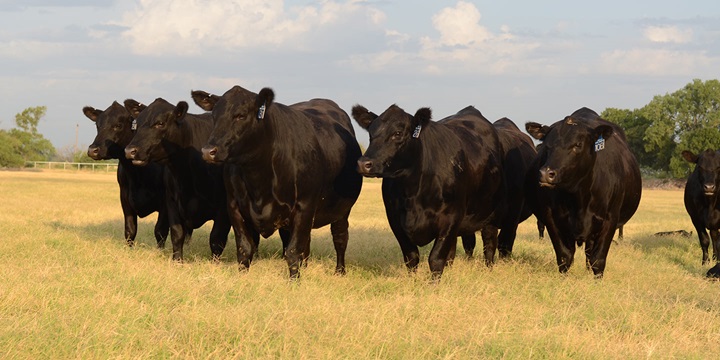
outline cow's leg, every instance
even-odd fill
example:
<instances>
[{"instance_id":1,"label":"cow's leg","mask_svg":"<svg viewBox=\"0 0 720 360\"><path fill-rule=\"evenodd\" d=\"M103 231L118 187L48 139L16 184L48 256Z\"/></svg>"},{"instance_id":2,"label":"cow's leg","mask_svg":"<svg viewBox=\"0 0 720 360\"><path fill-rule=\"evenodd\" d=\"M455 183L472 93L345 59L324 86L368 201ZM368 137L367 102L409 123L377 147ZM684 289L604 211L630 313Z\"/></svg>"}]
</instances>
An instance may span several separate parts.
<instances>
[{"instance_id":1,"label":"cow's leg","mask_svg":"<svg viewBox=\"0 0 720 360\"><path fill-rule=\"evenodd\" d=\"M708 270L708 272L706 273L706 277L715 279L720 278L720 263L716 263L715 266Z\"/></svg>"},{"instance_id":2,"label":"cow's leg","mask_svg":"<svg viewBox=\"0 0 720 360\"><path fill-rule=\"evenodd\" d=\"M415 272L419 264L419 250L417 246L410 239L398 224L394 224L393 222L390 222L391 229L397 240L402 252L404 262L409 272Z\"/></svg>"},{"instance_id":3,"label":"cow's leg","mask_svg":"<svg viewBox=\"0 0 720 360\"><path fill-rule=\"evenodd\" d=\"M624 232L623 230L624 226L622 225L618 227L618 240L622 240L624 237Z\"/></svg>"},{"instance_id":4,"label":"cow's leg","mask_svg":"<svg viewBox=\"0 0 720 360\"><path fill-rule=\"evenodd\" d=\"M130 203L130 198L129 189L122 187L120 189L120 195L121 205L124 217L124 232L125 240L128 246L133 246L134 244L137 232L137 215Z\"/></svg>"},{"instance_id":5,"label":"cow's leg","mask_svg":"<svg viewBox=\"0 0 720 360\"><path fill-rule=\"evenodd\" d=\"M511 257L514 244L517 234L517 228L518 226L517 219L503 224L501 229L497 238L498 248L498 254L500 259L505 259Z\"/></svg>"},{"instance_id":6,"label":"cow's leg","mask_svg":"<svg viewBox=\"0 0 720 360\"><path fill-rule=\"evenodd\" d=\"M154 229L154 233L156 240L158 248L164 248L165 244L169 231L169 224L167 212L164 210L158 212L158 217Z\"/></svg>"},{"instance_id":7,"label":"cow's leg","mask_svg":"<svg viewBox=\"0 0 720 360\"><path fill-rule=\"evenodd\" d=\"M545 227L550 238L555 252L559 272L564 273L568 271L574 260L575 245L571 238L568 246L563 240L563 234L548 211L545 223Z\"/></svg>"},{"instance_id":8,"label":"cow's leg","mask_svg":"<svg viewBox=\"0 0 720 360\"><path fill-rule=\"evenodd\" d=\"M593 222L601 222L599 231L597 237L593 239L586 244L586 250L588 245L592 245L592 246L588 259L589 264L596 278L600 280L603 276L607 257L617 226L617 221L604 220L593 218Z\"/></svg>"},{"instance_id":9,"label":"cow's leg","mask_svg":"<svg viewBox=\"0 0 720 360\"><path fill-rule=\"evenodd\" d=\"M128 246L134 246L136 236L137 232L137 217L134 213L124 214L124 230L125 240Z\"/></svg>"},{"instance_id":10,"label":"cow's leg","mask_svg":"<svg viewBox=\"0 0 720 360\"><path fill-rule=\"evenodd\" d=\"M346 274L345 261L345 255L348 243L349 235L348 231L349 225L348 220L349 212L347 215L331 224L331 232L336 254L336 265L335 274L342 275Z\"/></svg>"},{"instance_id":11,"label":"cow's leg","mask_svg":"<svg viewBox=\"0 0 720 360\"><path fill-rule=\"evenodd\" d=\"M446 267L449 267L453 265L456 254L457 246L457 238L456 238L452 241L448 240L449 243L450 241L450 249L447 256L446 261Z\"/></svg>"},{"instance_id":12,"label":"cow's leg","mask_svg":"<svg viewBox=\"0 0 720 360\"><path fill-rule=\"evenodd\" d=\"M476 238L475 233L471 233L471 234L462 235L461 237L464 250L468 258L472 258L473 257L474 249L476 246Z\"/></svg>"},{"instance_id":13,"label":"cow's leg","mask_svg":"<svg viewBox=\"0 0 720 360\"><path fill-rule=\"evenodd\" d=\"M429 255L428 261L431 273L431 279L434 281L439 281L447 262L448 255L451 249L453 242L457 243L457 235L453 234L451 234L437 238L434 243Z\"/></svg>"},{"instance_id":14,"label":"cow's leg","mask_svg":"<svg viewBox=\"0 0 720 360\"><path fill-rule=\"evenodd\" d=\"M539 239L543 239L544 238L545 226L542 221L538 220L537 219L536 223L538 231Z\"/></svg>"},{"instance_id":15,"label":"cow's leg","mask_svg":"<svg viewBox=\"0 0 720 360\"><path fill-rule=\"evenodd\" d=\"M215 217L209 238L209 243L213 261L218 261L227 243L228 235L231 226L227 209L224 211L218 211Z\"/></svg>"},{"instance_id":16,"label":"cow's leg","mask_svg":"<svg viewBox=\"0 0 720 360\"><path fill-rule=\"evenodd\" d=\"M292 280L299 279L300 275L299 270L307 256L306 252L308 251L310 244L310 237L312 222L312 216L309 211L304 212L300 211L293 218L290 225L292 230L292 234L285 257L288 264L290 279Z\"/></svg>"},{"instance_id":17,"label":"cow's leg","mask_svg":"<svg viewBox=\"0 0 720 360\"><path fill-rule=\"evenodd\" d=\"M291 232L289 230L285 229L279 229L278 231L281 239L283 251L282 252L283 259L285 257L290 240L291 236Z\"/></svg>"},{"instance_id":18,"label":"cow's leg","mask_svg":"<svg viewBox=\"0 0 720 360\"><path fill-rule=\"evenodd\" d=\"M495 253L498 246L498 228L492 225L488 224L481 229L481 234L483 242L483 252L486 266L491 267L493 266Z\"/></svg>"},{"instance_id":19,"label":"cow's leg","mask_svg":"<svg viewBox=\"0 0 720 360\"><path fill-rule=\"evenodd\" d=\"M719 258L720 258L720 233L717 229L713 229L711 230L710 231L710 236L712 241L713 247L712 261L717 263Z\"/></svg>"},{"instance_id":20,"label":"cow's leg","mask_svg":"<svg viewBox=\"0 0 720 360\"><path fill-rule=\"evenodd\" d=\"M231 192L228 192L227 204L228 208L228 217L233 229L235 236L236 247L238 266L240 271L244 271L248 270L252 261L253 257L257 250L257 244L259 237L256 231L251 231L245 223L238 206L237 202Z\"/></svg>"},{"instance_id":21,"label":"cow's leg","mask_svg":"<svg viewBox=\"0 0 720 360\"><path fill-rule=\"evenodd\" d=\"M697 220L691 219L698 235L699 241L701 247L702 253L702 265L707 265L709 262L709 251L710 239L707 232L704 224Z\"/></svg>"}]
</instances>

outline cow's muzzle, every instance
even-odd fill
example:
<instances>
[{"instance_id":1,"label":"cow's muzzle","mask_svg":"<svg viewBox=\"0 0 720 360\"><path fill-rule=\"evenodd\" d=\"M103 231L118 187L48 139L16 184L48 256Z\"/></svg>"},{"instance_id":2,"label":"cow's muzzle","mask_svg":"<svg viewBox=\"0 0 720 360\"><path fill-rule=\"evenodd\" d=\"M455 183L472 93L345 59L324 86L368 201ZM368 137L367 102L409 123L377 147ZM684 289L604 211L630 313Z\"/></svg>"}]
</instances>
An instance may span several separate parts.
<instances>
[{"instance_id":1,"label":"cow's muzzle","mask_svg":"<svg viewBox=\"0 0 720 360\"><path fill-rule=\"evenodd\" d=\"M703 190L705 195L708 196L712 196L715 194L716 188L715 184L703 184Z\"/></svg>"},{"instance_id":2,"label":"cow's muzzle","mask_svg":"<svg viewBox=\"0 0 720 360\"><path fill-rule=\"evenodd\" d=\"M214 163L218 162L217 156L218 150L217 146L204 146L202 149L202 155L204 160L209 163Z\"/></svg>"},{"instance_id":3,"label":"cow's muzzle","mask_svg":"<svg viewBox=\"0 0 720 360\"><path fill-rule=\"evenodd\" d=\"M94 145L92 145L88 148L87 155L94 160L100 160L99 149L99 147Z\"/></svg>"},{"instance_id":4,"label":"cow's muzzle","mask_svg":"<svg viewBox=\"0 0 720 360\"><path fill-rule=\"evenodd\" d=\"M147 164L147 160L140 160L136 158L138 152L138 148L135 146L127 146L125 149L125 154L126 158L132 160L133 165L143 166Z\"/></svg>"},{"instance_id":5,"label":"cow's muzzle","mask_svg":"<svg viewBox=\"0 0 720 360\"><path fill-rule=\"evenodd\" d=\"M374 171L374 161L365 157L361 157L358 161L357 171L362 175L368 177L377 177L376 171L375 173Z\"/></svg>"},{"instance_id":6,"label":"cow's muzzle","mask_svg":"<svg viewBox=\"0 0 720 360\"><path fill-rule=\"evenodd\" d=\"M554 188L557 183L557 179L558 179L556 171L548 167L545 167L540 169L539 173L540 177L539 179L539 183L541 187L545 187Z\"/></svg>"}]
</instances>

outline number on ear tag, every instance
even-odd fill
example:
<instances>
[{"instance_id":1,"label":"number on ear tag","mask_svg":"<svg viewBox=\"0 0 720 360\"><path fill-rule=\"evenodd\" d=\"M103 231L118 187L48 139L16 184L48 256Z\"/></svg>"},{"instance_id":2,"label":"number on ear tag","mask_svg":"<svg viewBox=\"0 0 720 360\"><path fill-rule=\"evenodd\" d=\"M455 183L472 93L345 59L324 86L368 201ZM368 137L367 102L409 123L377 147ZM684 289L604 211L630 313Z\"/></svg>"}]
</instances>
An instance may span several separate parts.
<instances>
[{"instance_id":1,"label":"number on ear tag","mask_svg":"<svg viewBox=\"0 0 720 360\"><path fill-rule=\"evenodd\" d=\"M598 152L604 149L605 147L605 140L601 135L595 143L595 152Z\"/></svg>"},{"instance_id":2,"label":"number on ear tag","mask_svg":"<svg viewBox=\"0 0 720 360\"><path fill-rule=\"evenodd\" d=\"M133 119L131 126L131 130L134 131L137 129L137 120L135 119Z\"/></svg>"},{"instance_id":3,"label":"number on ear tag","mask_svg":"<svg viewBox=\"0 0 720 360\"><path fill-rule=\"evenodd\" d=\"M257 119L260 120L264 119L266 108L266 106L264 102L260 107L257 114Z\"/></svg>"},{"instance_id":4,"label":"number on ear tag","mask_svg":"<svg viewBox=\"0 0 720 360\"><path fill-rule=\"evenodd\" d=\"M414 129L414 131L412 135L413 138L418 138L420 134L422 127L423 126L419 125Z\"/></svg>"}]
</instances>

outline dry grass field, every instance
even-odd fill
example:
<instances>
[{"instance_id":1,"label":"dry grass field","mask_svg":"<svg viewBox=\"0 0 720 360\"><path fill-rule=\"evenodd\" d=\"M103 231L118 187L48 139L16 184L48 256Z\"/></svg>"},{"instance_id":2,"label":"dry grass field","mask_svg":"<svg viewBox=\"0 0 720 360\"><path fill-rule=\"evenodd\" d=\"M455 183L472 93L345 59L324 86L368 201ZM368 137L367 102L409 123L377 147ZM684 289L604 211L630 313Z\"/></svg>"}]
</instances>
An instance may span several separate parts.
<instances>
[{"instance_id":1,"label":"dry grass field","mask_svg":"<svg viewBox=\"0 0 720 360\"><path fill-rule=\"evenodd\" d=\"M490 271L481 260L459 257L438 284L430 284L426 257L417 274L408 274L403 266L401 252L386 222L378 181L366 181L359 201L352 212L347 276L333 276L334 252L328 229L314 230L310 262L298 284L287 281L287 265L279 256L281 245L277 236L262 240L259 254L248 273L237 272L232 236L220 264L209 261L208 226L196 231L185 252L185 264L171 262L169 249L156 250L152 233L154 216L140 221L137 247L124 246L118 190L114 175L69 171L20 172L0 171L0 359L103 359L124 358L243 359L439 359L498 358L596 359L720 359L720 283L706 280L697 238L654 237L655 231L692 230L679 190L645 190L639 211L625 228L625 238L611 247L604 280L595 280L585 268L582 250L567 276L558 273L549 239L538 240L533 217L521 225L513 259L500 262Z\"/></svg>"}]
</instances>

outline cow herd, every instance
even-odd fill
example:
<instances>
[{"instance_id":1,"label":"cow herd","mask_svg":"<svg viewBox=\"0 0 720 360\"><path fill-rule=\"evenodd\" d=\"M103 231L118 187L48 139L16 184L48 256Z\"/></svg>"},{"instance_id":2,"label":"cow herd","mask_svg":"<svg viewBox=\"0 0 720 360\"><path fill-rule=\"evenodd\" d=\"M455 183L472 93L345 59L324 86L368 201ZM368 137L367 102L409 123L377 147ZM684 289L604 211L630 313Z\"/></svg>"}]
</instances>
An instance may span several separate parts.
<instances>
[{"instance_id":1,"label":"cow herd","mask_svg":"<svg viewBox=\"0 0 720 360\"><path fill-rule=\"evenodd\" d=\"M596 112L584 107L550 126L527 122L525 131L541 142L538 146L507 117L491 123L472 105L435 122L428 107L411 114L394 104L378 115L359 104L352 108L351 117L369 133L370 144L362 155L349 115L332 100L315 99L291 105L277 103L272 88L262 88L257 94L236 85L221 96L193 90L190 97L206 113L190 114L185 100L173 105L160 97L147 106L128 98L123 105L115 102L104 110L84 106L83 113L97 125L97 135L87 152L92 159L119 159L117 175L127 244L133 245L137 231L137 219L158 211L154 234L160 248L170 234L174 260L183 261L183 247L196 229L212 219L209 243L213 259L222 254L232 227L240 270L248 269L258 248L260 236L267 238L278 231L291 278L297 278L310 253L311 230L329 225L337 258L335 273L344 274L350 212L360 193L363 177L382 177L382 196L390 228L398 241L407 268L414 272L420 261L418 247L433 243L428 259L433 280L439 280L446 265L454 260L458 236L467 255L473 256L476 231L481 233L485 263L492 266L496 251L501 259L511 256L518 224L534 213L541 232L544 225L554 246L559 272L566 272L572 264L576 247L584 246L588 267L598 279L603 276L607 255L616 229L622 227L637 210L642 192L639 165L628 148L623 129L600 118ZM707 152L696 155L688 152L684 158L698 164L686 188L686 206L700 237L704 262L709 261L707 227L714 244L713 260L720 251L720 210L716 210L716 182L720 153ZM719 266L707 273L720 275Z\"/></svg>"}]
</instances>

